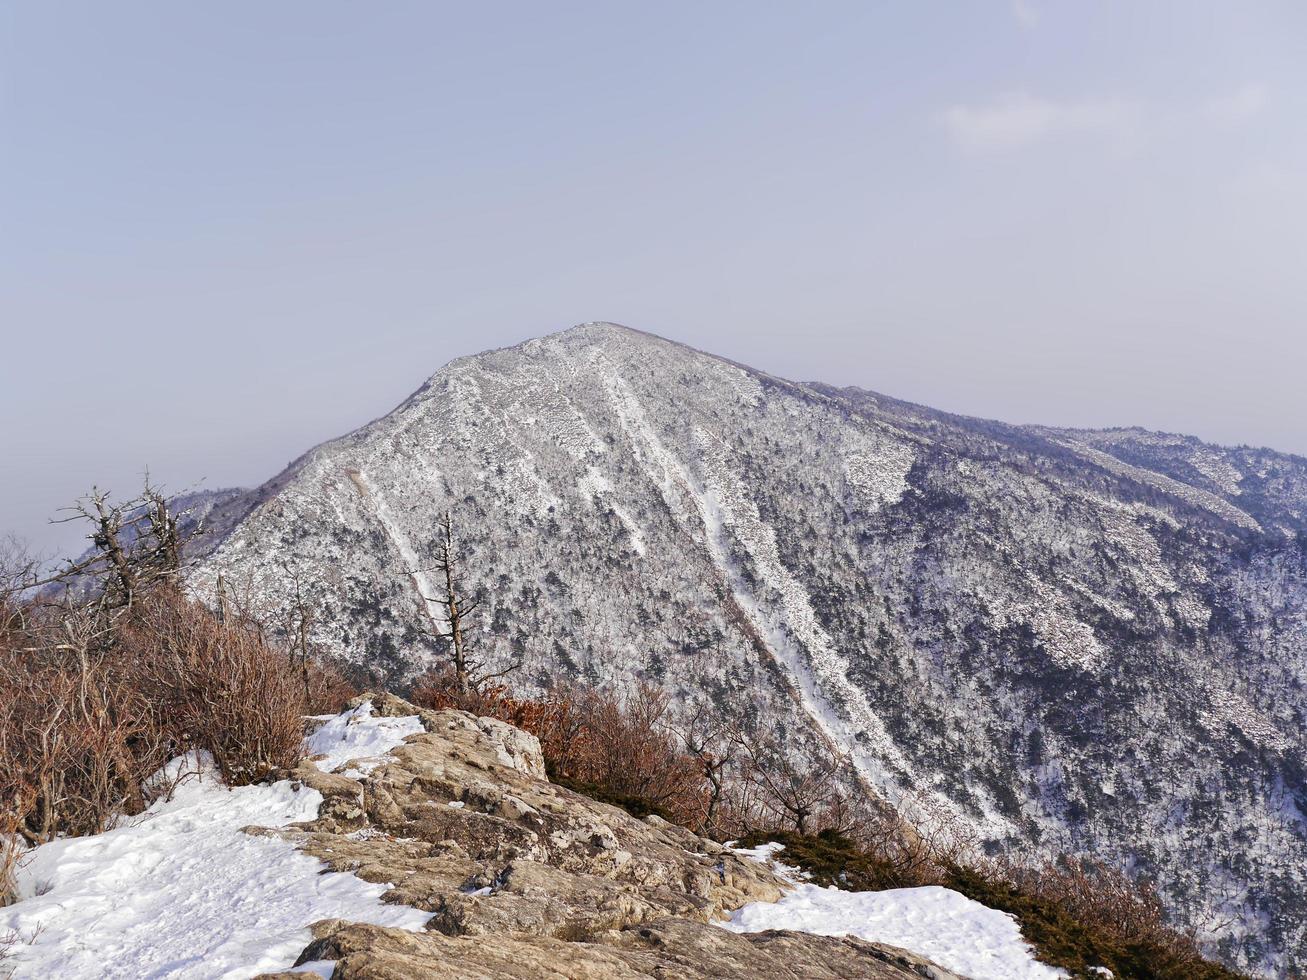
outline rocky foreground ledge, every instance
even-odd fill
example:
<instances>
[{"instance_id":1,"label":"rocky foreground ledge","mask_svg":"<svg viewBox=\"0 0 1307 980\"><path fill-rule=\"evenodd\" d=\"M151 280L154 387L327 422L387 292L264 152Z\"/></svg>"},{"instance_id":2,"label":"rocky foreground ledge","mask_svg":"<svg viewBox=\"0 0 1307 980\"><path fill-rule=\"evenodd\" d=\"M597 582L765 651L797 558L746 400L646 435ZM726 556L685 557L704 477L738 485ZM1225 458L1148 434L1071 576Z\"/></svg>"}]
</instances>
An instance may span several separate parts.
<instances>
[{"instance_id":1,"label":"rocky foreground ledge","mask_svg":"<svg viewBox=\"0 0 1307 980\"><path fill-rule=\"evenodd\" d=\"M537 739L500 721L457 711L425 711L389 694L363 696L377 716L418 716L425 733L413 735L368 773L360 766L327 775L306 761L293 775L325 798L316 820L278 830L249 831L282 837L337 870L391 886L383 900L432 912L424 933L331 919L317 923L299 964L334 961L334 980L420 980L424 978L919 978L946 980L957 975L903 949L850 938L822 937L783 930L739 935L710 923L748 902L777 900L787 885L763 866L656 817L641 819L548 782ZM302 978L304 973L264 974L259 980Z\"/></svg>"}]
</instances>

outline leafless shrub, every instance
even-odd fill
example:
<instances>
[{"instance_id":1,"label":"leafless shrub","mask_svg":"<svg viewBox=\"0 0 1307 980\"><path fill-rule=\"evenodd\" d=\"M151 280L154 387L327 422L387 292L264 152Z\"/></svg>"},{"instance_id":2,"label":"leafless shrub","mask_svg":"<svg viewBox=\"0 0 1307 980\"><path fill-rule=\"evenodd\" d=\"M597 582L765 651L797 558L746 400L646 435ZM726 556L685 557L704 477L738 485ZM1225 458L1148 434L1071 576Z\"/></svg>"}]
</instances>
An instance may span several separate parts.
<instances>
[{"instance_id":1,"label":"leafless shrub","mask_svg":"<svg viewBox=\"0 0 1307 980\"><path fill-rule=\"evenodd\" d=\"M453 669L424 674L412 687L408 698L415 704L437 710L452 709L467 711L475 715L494 717L536 735L548 763L558 771L567 770L579 759L584 749L588 712L586 705L592 694L587 688L554 687L538 700L515 697L505 685L484 685L463 690Z\"/></svg>"},{"instance_id":2,"label":"leafless shrub","mask_svg":"<svg viewBox=\"0 0 1307 980\"><path fill-rule=\"evenodd\" d=\"M302 707L303 713L308 715L333 714L343 710L347 702L361 693L359 687L332 661L320 656L311 656L306 663L296 665L303 679L304 701Z\"/></svg>"},{"instance_id":3,"label":"leafless shrub","mask_svg":"<svg viewBox=\"0 0 1307 980\"><path fill-rule=\"evenodd\" d=\"M135 814L173 789L155 777L170 758L191 749L207 750L230 785L265 779L295 764L302 749L302 713L334 710L356 692L341 671L307 649L307 617L302 621L296 656L268 636L252 617L213 612L182 597L177 586L185 535L166 498L148 484L140 498L117 505L98 490L77 503L69 519L90 522L92 548L88 556L42 578L41 563L12 541L0 542L0 906L17 898L13 871L23 849L60 837L101 833L118 814Z\"/></svg>"},{"instance_id":4,"label":"leafless shrub","mask_svg":"<svg viewBox=\"0 0 1307 980\"><path fill-rule=\"evenodd\" d=\"M690 826L702 826L706 801L702 769L680 749L669 724L669 697L664 690L640 683L620 698L591 691L582 704L586 732L581 744L585 751L572 764L575 778L609 787L614 791L648 801L671 814L676 821Z\"/></svg>"},{"instance_id":5,"label":"leafless shrub","mask_svg":"<svg viewBox=\"0 0 1307 980\"><path fill-rule=\"evenodd\" d=\"M1081 975L1089 975L1101 967L1118 976L1181 977L1197 980L1236 980L1240 975L1219 964L1203 958L1192 932L1182 932L1166 925L1162 903L1150 885L1090 857L1065 857L1053 862L1029 862L1017 859L979 861L967 866L953 866L947 884L976 901L1012 914L1020 921L1023 937L1035 947L1041 960Z\"/></svg>"},{"instance_id":6,"label":"leafless shrub","mask_svg":"<svg viewBox=\"0 0 1307 980\"><path fill-rule=\"evenodd\" d=\"M851 817L839 777L843 760L831 753L811 763L788 750L769 734L748 732L738 727L730 730L729 739L736 751L736 784L733 800L734 820L742 830L791 830L800 834L810 834L825 829L846 830Z\"/></svg>"},{"instance_id":7,"label":"leafless shrub","mask_svg":"<svg viewBox=\"0 0 1307 980\"><path fill-rule=\"evenodd\" d=\"M703 801L703 815L699 825L691 828L706 836L722 838L730 833L728 818L740 747L738 741L732 738L731 726L710 710L692 710L688 721L672 728L680 741L685 755L696 767L704 784Z\"/></svg>"},{"instance_id":8,"label":"leafless shrub","mask_svg":"<svg viewBox=\"0 0 1307 980\"><path fill-rule=\"evenodd\" d=\"M1055 904L1117 946L1135 945L1147 947L1153 960L1167 963L1179 973L1184 966L1198 963L1202 959L1193 936L1175 930L1166 921L1164 904L1152 886L1094 858L1066 856L1055 862L1032 865L1007 862L998 866L995 873L1028 893Z\"/></svg>"},{"instance_id":9,"label":"leafless shrub","mask_svg":"<svg viewBox=\"0 0 1307 980\"><path fill-rule=\"evenodd\" d=\"M0 800L16 826L17 834L30 844L42 843L58 833L75 835L100 832L116 812L138 812L143 804L140 782L167 759L170 747L135 679L102 645L96 617L80 609L46 609L28 611L26 628L9 634L0 653Z\"/></svg>"},{"instance_id":10,"label":"leafless shrub","mask_svg":"<svg viewBox=\"0 0 1307 980\"><path fill-rule=\"evenodd\" d=\"M221 622L206 609L168 592L140 604L121 632L121 655L134 671L162 726L180 747L208 750L228 785L242 785L265 779L296 764L302 749L302 711L304 696L297 671L288 652L270 643L255 625L233 620Z\"/></svg>"},{"instance_id":11,"label":"leafless shrub","mask_svg":"<svg viewBox=\"0 0 1307 980\"><path fill-rule=\"evenodd\" d=\"M361 692L360 686L346 670L348 666L329 654L311 639L315 620L314 606L306 583L297 569L283 562L279 574L290 587L291 601L287 608L279 608L262 594L252 578L246 577L233 581L219 574L212 589L198 594L197 599L210 609L219 623L238 625L241 629L254 632L265 646L285 652L298 679L298 695L303 713L311 715L335 713L343 709L346 703Z\"/></svg>"},{"instance_id":12,"label":"leafless shrub","mask_svg":"<svg viewBox=\"0 0 1307 980\"><path fill-rule=\"evenodd\" d=\"M951 866L971 864L980 854L976 831L960 814L935 795L924 790L900 796L893 805L878 801L862 804L844 832L861 850L886 868L900 888L945 883Z\"/></svg>"},{"instance_id":13,"label":"leafless shrub","mask_svg":"<svg viewBox=\"0 0 1307 980\"><path fill-rule=\"evenodd\" d=\"M30 605L24 598L24 594L33 582L39 581L42 561L32 553L25 543L13 536L0 538L0 637L11 635L26 628L26 620Z\"/></svg>"}]
</instances>

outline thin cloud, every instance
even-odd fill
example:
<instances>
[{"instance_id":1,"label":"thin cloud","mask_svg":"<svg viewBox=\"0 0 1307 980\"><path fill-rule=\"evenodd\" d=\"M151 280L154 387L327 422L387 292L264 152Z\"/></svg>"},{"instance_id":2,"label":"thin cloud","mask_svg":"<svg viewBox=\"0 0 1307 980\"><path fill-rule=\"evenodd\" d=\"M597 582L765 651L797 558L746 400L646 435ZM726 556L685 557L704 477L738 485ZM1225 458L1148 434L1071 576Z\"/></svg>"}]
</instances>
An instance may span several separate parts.
<instances>
[{"instance_id":1,"label":"thin cloud","mask_svg":"<svg viewBox=\"0 0 1307 980\"><path fill-rule=\"evenodd\" d=\"M1230 94L1209 101L1206 106L1207 114L1219 120L1229 122L1239 121L1258 114L1267 106L1270 94L1267 85L1257 82L1249 82Z\"/></svg>"},{"instance_id":2,"label":"thin cloud","mask_svg":"<svg viewBox=\"0 0 1307 980\"><path fill-rule=\"evenodd\" d=\"M1261 161L1250 166L1236 176L1229 186L1236 194L1273 203L1281 209L1295 205L1300 208L1307 203L1307 171L1290 167L1272 161Z\"/></svg>"},{"instance_id":3,"label":"thin cloud","mask_svg":"<svg viewBox=\"0 0 1307 980\"><path fill-rule=\"evenodd\" d=\"M965 148L975 150L1002 150L1029 145L1054 137L1075 134L1103 135L1122 138L1132 129L1135 113L1132 104L1118 100L1087 100L1075 102L1060 102L1036 97L1026 93L1011 93L983 105L954 105L943 112L943 121L955 140Z\"/></svg>"},{"instance_id":4,"label":"thin cloud","mask_svg":"<svg viewBox=\"0 0 1307 980\"><path fill-rule=\"evenodd\" d=\"M1040 17L1040 10L1029 0L1011 0L1010 5L1011 12L1021 27L1026 30L1033 30L1038 24Z\"/></svg>"}]
</instances>

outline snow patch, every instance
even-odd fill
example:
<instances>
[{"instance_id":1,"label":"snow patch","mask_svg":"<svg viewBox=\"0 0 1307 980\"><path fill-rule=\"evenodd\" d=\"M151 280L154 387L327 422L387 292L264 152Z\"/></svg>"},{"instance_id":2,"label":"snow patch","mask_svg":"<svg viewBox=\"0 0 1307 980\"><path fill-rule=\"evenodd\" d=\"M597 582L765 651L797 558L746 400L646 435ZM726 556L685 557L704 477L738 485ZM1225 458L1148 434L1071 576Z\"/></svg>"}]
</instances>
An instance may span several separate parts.
<instances>
[{"instance_id":1,"label":"snow patch","mask_svg":"<svg viewBox=\"0 0 1307 980\"><path fill-rule=\"evenodd\" d=\"M1066 976L1065 972L1036 960L1014 917L983 905L941 886L894 889L876 892L851 892L798 881L798 872L772 861L781 845L772 844L736 853L767 864L794 884L794 888L775 903L749 903L717 926L740 934L772 929L791 930L826 936L849 936L904 948L972 980L1055 980Z\"/></svg>"},{"instance_id":2,"label":"snow patch","mask_svg":"<svg viewBox=\"0 0 1307 980\"><path fill-rule=\"evenodd\" d=\"M741 934L772 929L792 930L827 936L850 936L904 948L972 980L1054 980L1067 974L1035 959L1014 918L940 886L897 889L878 892L850 892L803 883L775 903L752 903L737 911L721 927Z\"/></svg>"},{"instance_id":3,"label":"snow patch","mask_svg":"<svg viewBox=\"0 0 1307 980\"><path fill-rule=\"evenodd\" d=\"M306 753L323 772L334 772L349 764L351 769L365 774L380 765L389 752L403 743L408 736L422 733L425 729L417 716L395 717L375 717L371 701L364 701L356 708L334 716L327 716L323 724L306 739Z\"/></svg>"},{"instance_id":4,"label":"snow patch","mask_svg":"<svg viewBox=\"0 0 1307 980\"><path fill-rule=\"evenodd\" d=\"M235 979L289 968L311 939L310 923L332 917L414 930L423 928L429 913L379 902L388 885L367 883L349 873L324 873L321 862L302 853L287 841L242 833L246 826L276 827L316 818L322 795L288 781L229 789L221 783L210 759L193 754L171 762L165 774L174 778L186 774L170 799L100 835L56 840L30 851L17 873L22 900L0 911L0 932L36 933L35 942L14 948L14 979L58 977L64 980L150 977L177 980Z\"/></svg>"}]
</instances>

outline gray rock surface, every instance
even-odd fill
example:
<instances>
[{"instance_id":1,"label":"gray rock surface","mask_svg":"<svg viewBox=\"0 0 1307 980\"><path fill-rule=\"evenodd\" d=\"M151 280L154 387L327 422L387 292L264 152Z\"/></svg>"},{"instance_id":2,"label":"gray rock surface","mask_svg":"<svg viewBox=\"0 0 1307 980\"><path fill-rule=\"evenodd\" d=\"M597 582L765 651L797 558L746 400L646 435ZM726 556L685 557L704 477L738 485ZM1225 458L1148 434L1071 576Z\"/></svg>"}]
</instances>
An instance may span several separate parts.
<instances>
[{"instance_id":1,"label":"gray rock surface","mask_svg":"<svg viewBox=\"0 0 1307 980\"><path fill-rule=\"evenodd\" d=\"M305 952L307 958L336 960L335 980L591 980L682 980L801 980L961 980L956 975L906 951L850 938L822 937L779 931L742 935L677 919L661 919L635 928L606 932L571 941L535 935L497 935L475 939L411 933L374 926L328 922L318 926L319 937ZM299 977L303 974L277 974L281 978Z\"/></svg>"}]
</instances>

